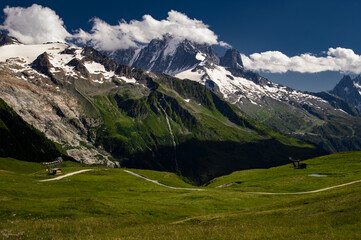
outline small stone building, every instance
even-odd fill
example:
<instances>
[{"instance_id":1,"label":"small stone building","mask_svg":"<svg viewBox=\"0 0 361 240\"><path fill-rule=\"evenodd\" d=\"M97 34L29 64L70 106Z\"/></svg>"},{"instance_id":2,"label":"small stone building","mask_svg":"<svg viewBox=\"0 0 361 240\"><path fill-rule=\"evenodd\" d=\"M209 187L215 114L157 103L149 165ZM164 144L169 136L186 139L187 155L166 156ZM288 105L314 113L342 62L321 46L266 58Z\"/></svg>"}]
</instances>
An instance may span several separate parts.
<instances>
[{"instance_id":1,"label":"small stone building","mask_svg":"<svg viewBox=\"0 0 361 240\"><path fill-rule=\"evenodd\" d=\"M52 170L52 174L55 175L62 174L62 169L58 168L53 168Z\"/></svg>"}]
</instances>

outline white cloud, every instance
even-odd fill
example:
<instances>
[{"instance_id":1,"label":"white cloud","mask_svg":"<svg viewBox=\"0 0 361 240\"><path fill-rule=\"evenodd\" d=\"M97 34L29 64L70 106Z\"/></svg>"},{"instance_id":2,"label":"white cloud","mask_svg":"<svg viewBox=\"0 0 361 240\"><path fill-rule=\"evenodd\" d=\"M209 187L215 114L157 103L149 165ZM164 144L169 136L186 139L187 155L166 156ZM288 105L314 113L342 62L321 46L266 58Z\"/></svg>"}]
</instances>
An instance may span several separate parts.
<instances>
[{"instance_id":1,"label":"white cloud","mask_svg":"<svg viewBox=\"0 0 361 240\"><path fill-rule=\"evenodd\" d=\"M35 4L27 8L17 7L11 7L7 6L3 10L6 16L4 23L0 27L0 29L7 30L11 36L15 37L21 42L28 44L35 44L39 43L60 41L65 42L66 38L71 36L67 31L62 20L52 9Z\"/></svg>"},{"instance_id":2,"label":"white cloud","mask_svg":"<svg viewBox=\"0 0 361 240\"><path fill-rule=\"evenodd\" d=\"M226 43L218 41L218 37L214 32L210 30L208 25L197 19L191 19L186 15L177 11L171 10L168 14L168 18L159 21L148 15L144 15L141 21L136 20L132 20L128 23L123 20L116 25L110 25L103 21L97 18L93 18L93 27L89 33L80 29L75 36L81 43L90 43L100 49L105 50L123 49L136 46L139 43L148 43L153 39L157 38L161 39L164 35L168 34L179 39L187 39L199 43L205 43L211 45L217 44L226 47L231 47ZM109 36L108 39L103 36Z\"/></svg>"},{"instance_id":3,"label":"white cloud","mask_svg":"<svg viewBox=\"0 0 361 240\"><path fill-rule=\"evenodd\" d=\"M137 46L138 43L148 43L153 39L157 38L161 39L164 35L168 34L180 40L187 39L199 43L205 43L211 45L217 44L227 48L231 46L222 41L218 42L218 37L214 32L210 30L208 25L197 19L191 19L185 14L172 10L168 14L168 18L161 20L157 20L149 15L144 15L141 21L132 20L128 23L123 20L116 25L110 25L97 17L92 19L93 26L90 32L86 32L80 28L73 36L67 31L61 18L52 9L36 4L27 8L19 7L7 7L3 10L6 16L4 23L0 27L0 29L8 31L11 36L15 37L21 42L28 44L34 44L48 42L61 41L65 42L66 39L74 39L81 43L93 45L96 49L107 50L123 49Z\"/></svg>"},{"instance_id":4,"label":"white cloud","mask_svg":"<svg viewBox=\"0 0 361 240\"><path fill-rule=\"evenodd\" d=\"M275 73L284 73L288 71L291 71L303 73L314 73L326 71L336 71L344 73L348 73L361 74L361 56L354 53L354 50L337 47L339 48L329 48L325 55L327 56L319 57L315 56L309 53L307 53L297 56L289 57L281 52L277 51L270 51L259 53L255 53L248 56L242 54L242 60L245 67L251 70Z\"/></svg>"},{"instance_id":5,"label":"white cloud","mask_svg":"<svg viewBox=\"0 0 361 240\"><path fill-rule=\"evenodd\" d=\"M93 46L97 49L106 50L122 49L132 47L136 47L137 45L131 37L120 30L118 26L112 26L102 20L98 18L92 18L93 26L90 34L81 29L77 31L79 32L73 36L79 42L85 44L89 44Z\"/></svg>"},{"instance_id":6,"label":"white cloud","mask_svg":"<svg viewBox=\"0 0 361 240\"><path fill-rule=\"evenodd\" d=\"M230 49L233 47L231 45L223 41L220 41L218 44L223 47L228 48L226 49Z\"/></svg>"}]
</instances>

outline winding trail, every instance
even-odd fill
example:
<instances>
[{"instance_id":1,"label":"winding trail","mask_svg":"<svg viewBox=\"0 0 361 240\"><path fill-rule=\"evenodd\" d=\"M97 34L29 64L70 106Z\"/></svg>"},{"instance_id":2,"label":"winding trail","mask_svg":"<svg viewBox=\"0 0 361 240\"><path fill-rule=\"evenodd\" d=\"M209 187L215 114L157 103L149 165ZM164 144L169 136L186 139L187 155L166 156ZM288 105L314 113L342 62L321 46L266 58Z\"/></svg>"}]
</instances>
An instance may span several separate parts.
<instances>
[{"instance_id":1,"label":"winding trail","mask_svg":"<svg viewBox=\"0 0 361 240\"><path fill-rule=\"evenodd\" d=\"M245 192L243 193L248 193L264 195L296 195L305 194L316 193L325 191L336 188L342 187L353 184L361 182L361 180L358 180L354 181L342 184L329 187L316 190L302 192L284 193L279 193L261 192Z\"/></svg>"},{"instance_id":2,"label":"winding trail","mask_svg":"<svg viewBox=\"0 0 361 240\"><path fill-rule=\"evenodd\" d=\"M124 170L124 171L137 177L141 178L145 180L161 186L166 187L172 189L182 190L197 191L206 191L206 189L187 188L174 187L163 184L158 182L158 181L150 179L138 174L128 170Z\"/></svg>"},{"instance_id":3,"label":"winding trail","mask_svg":"<svg viewBox=\"0 0 361 240\"><path fill-rule=\"evenodd\" d=\"M336 188L342 187L361 182L361 180L358 180L354 181L329 187L316 190L301 192L294 192L282 193L262 192L255 192L239 191L242 193L254 194L265 195L298 195L316 193L325 191ZM182 188L169 186L158 182L158 181L150 179L138 174L128 170L123 170L126 172L133 175L158 185L172 189L184 190L197 191L207 191L207 189L186 188Z\"/></svg>"},{"instance_id":4,"label":"winding trail","mask_svg":"<svg viewBox=\"0 0 361 240\"><path fill-rule=\"evenodd\" d=\"M56 181L73 175L74 175L85 172L89 171L93 171L95 169L83 169L85 170L81 170L70 173L60 176L53 178L41 180L38 181L40 182Z\"/></svg>"},{"instance_id":5,"label":"winding trail","mask_svg":"<svg viewBox=\"0 0 361 240\"><path fill-rule=\"evenodd\" d=\"M286 192L281 193L267 192L255 192L239 191L242 193L254 194L265 195L298 195L316 193L325 191L330 190L332 189L346 186L361 182L361 180L358 180L354 181L329 187L316 190L300 192ZM123 170L123 171L140 178L158 185L161 186L172 189L180 190L197 191L207 191L207 189L191 188L174 187L160 183L158 181L150 179L141 175L128 170ZM85 169L81 170L66 174L55 178L39 180L39 182L57 181L58 180L74 175L89 171L93 171L95 169Z\"/></svg>"}]
</instances>

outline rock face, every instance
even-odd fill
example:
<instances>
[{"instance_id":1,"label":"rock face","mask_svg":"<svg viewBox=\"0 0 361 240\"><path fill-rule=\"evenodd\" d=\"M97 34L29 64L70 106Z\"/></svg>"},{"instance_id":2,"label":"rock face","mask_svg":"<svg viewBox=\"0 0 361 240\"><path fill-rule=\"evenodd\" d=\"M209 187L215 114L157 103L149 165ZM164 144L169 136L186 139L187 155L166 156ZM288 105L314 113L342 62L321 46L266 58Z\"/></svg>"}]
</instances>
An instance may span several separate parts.
<instances>
[{"instance_id":1,"label":"rock face","mask_svg":"<svg viewBox=\"0 0 361 240\"><path fill-rule=\"evenodd\" d=\"M16 113L0 98L0 157L9 157L26 161L37 162L48 162L53 160L57 157L61 156L66 160L72 160L66 154L43 134L32 126L28 124Z\"/></svg>"},{"instance_id":2,"label":"rock face","mask_svg":"<svg viewBox=\"0 0 361 240\"><path fill-rule=\"evenodd\" d=\"M352 80L350 76L344 76L341 80L334 88L330 93L338 96L344 99L348 102L353 105L360 111L361 111L361 77L360 75L353 79Z\"/></svg>"},{"instance_id":3,"label":"rock face","mask_svg":"<svg viewBox=\"0 0 361 240\"><path fill-rule=\"evenodd\" d=\"M15 38L11 37L6 34L3 34L0 30L0 46L7 45L16 44L20 44L20 42Z\"/></svg>"},{"instance_id":4,"label":"rock face","mask_svg":"<svg viewBox=\"0 0 361 240\"><path fill-rule=\"evenodd\" d=\"M240 53L235 49L229 49L231 50L227 50L224 56L220 58L220 65L226 67L234 69L241 68L243 68L243 64Z\"/></svg>"},{"instance_id":5,"label":"rock face","mask_svg":"<svg viewBox=\"0 0 361 240\"><path fill-rule=\"evenodd\" d=\"M73 59L66 65L74 67L74 70L78 71L82 76L86 78L90 77L90 73L89 72L82 62L82 61L78 60L80 59L75 58Z\"/></svg>"}]
</instances>

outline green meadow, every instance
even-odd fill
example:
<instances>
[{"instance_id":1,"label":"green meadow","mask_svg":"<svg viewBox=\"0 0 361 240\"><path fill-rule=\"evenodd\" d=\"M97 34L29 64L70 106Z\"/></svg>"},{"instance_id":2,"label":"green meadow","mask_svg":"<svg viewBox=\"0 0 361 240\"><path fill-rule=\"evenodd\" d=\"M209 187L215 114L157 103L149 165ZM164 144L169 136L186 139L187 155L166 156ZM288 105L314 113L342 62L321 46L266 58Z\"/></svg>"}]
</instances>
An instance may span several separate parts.
<instances>
[{"instance_id":1,"label":"green meadow","mask_svg":"<svg viewBox=\"0 0 361 240\"><path fill-rule=\"evenodd\" d=\"M290 164L274 168L239 171L213 180L201 187L192 186L182 177L172 173L146 170L127 169L164 184L176 187L201 188L205 191L190 191L166 188L132 175L121 169L111 169L102 167L88 166L66 161L62 167L64 174L83 169L94 169L56 181L39 182L39 180L55 177L48 175L41 164L21 161L9 158L0 158L0 239L361 239L361 182L316 193L293 195L263 195L248 192L292 193L315 190L346 183L361 179L361 152L348 152L325 156L305 161L308 169L292 169ZM309 174L326 175L323 177L313 177Z\"/></svg>"}]
</instances>

